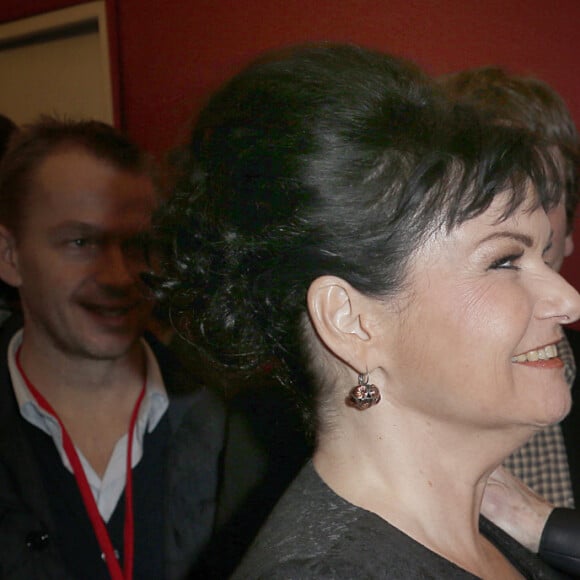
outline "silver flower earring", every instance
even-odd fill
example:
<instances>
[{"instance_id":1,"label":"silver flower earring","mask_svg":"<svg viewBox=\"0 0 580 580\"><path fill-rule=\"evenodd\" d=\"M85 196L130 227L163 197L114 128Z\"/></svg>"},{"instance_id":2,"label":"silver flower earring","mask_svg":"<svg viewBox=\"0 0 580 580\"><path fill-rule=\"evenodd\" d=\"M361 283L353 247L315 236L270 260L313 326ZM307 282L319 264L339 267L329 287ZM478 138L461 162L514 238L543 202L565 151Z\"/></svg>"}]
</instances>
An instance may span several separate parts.
<instances>
[{"instance_id":1,"label":"silver flower earring","mask_svg":"<svg viewBox=\"0 0 580 580\"><path fill-rule=\"evenodd\" d=\"M358 375L358 385L351 389L345 401L347 405L361 411L379 403L381 399L381 395L379 389L373 384L369 384L369 373L367 373Z\"/></svg>"}]
</instances>

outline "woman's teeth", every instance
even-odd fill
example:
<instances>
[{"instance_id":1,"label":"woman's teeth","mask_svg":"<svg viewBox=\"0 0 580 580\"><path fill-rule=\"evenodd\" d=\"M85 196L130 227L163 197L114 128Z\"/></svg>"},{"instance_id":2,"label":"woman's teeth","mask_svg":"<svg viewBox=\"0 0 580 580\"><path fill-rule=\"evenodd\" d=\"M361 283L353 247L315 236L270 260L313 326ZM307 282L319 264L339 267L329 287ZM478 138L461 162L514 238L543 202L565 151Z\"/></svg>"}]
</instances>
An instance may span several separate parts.
<instances>
[{"instance_id":1,"label":"woman's teeth","mask_svg":"<svg viewBox=\"0 0 580 580\"><path fill-rule=\"evenodd\" d=\"M532 350L522 354L512 357L512 362L516 363L531 362L535 362L539 360L546 360L558 357L558 350L556 345L553 344L537 350Z\"/></svg>"}]
</instances>

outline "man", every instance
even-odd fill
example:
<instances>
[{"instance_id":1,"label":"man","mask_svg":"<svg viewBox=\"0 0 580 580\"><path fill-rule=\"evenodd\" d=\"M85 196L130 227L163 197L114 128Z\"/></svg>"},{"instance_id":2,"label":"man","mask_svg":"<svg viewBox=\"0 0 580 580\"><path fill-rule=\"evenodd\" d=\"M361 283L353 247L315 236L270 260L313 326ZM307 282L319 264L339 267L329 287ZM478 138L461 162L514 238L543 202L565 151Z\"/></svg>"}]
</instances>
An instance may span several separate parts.
<instances>
[{"instance_id":1,"label":"man","mask_svg":"<svg viewBox=\"0 0 580 580\"><path fill-rule=\"evenodd\" d=\"M499 68L490 67L465 71L442 78L442 83L449 94L458 101L474 105L498 122L516 125L540 135L555 152L562 169L562 182L565 186L563 202L548 214L552 228L552 244L546 254L546 260L555 270L559 270L565 257L569 256L574 249L572 235L576 207L578 203L578 181L577 170L579 143L577 131L565 103L548 85L536 79L511 75ZM557 506L568 507L580 506L580 448L577 443L580 439L580 379L576 380L576 361L580 355L580 333L566 328L566 337L558 346L560 356L565 362L566 378L572 386L572 398L577 402L568 416L563 422L538 432L536 436L507 460L505 465L534 490Z\"/></svg>"},{"instance_id":2,"label":"man","mask_svg":"<svg viewBox=\"0 0 580 580\"><path fill-rule=\"evenodd\" d=\"M112 128L99 122L64 122L47 118L23 129L7 151L0 170L0 278L18 289L23 318L7 322L0 338L0 577L6 579L83 578L182 578L208 542L214 518L219 458L223 443L223 413L218 399L183 376L169 354L152 339L142 339L152 303L140 281L146 266L142 240L149 230L157 199L141 152Z\"/></svg>"}]
</instances>

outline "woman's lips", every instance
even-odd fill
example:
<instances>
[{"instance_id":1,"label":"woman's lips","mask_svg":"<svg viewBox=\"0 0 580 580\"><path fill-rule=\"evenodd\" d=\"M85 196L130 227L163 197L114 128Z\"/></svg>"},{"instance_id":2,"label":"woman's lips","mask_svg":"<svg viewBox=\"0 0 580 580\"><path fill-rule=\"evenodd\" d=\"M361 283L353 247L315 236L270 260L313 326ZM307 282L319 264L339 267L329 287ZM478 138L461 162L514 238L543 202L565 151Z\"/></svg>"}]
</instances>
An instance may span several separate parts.
<instances>
[{"instance_id":1,"label":"woman's lips","mask_svg":"<svg viewBox=\"0 0 580 580\"><path fill-rule=\"evenodd\" d=\"M551 344L540 348L528 351L524 353L512 357L512 362L524 363L525 362L533 362L549 360L558 357L558 349L556 344Z\"/></svg>"}]
</instances>

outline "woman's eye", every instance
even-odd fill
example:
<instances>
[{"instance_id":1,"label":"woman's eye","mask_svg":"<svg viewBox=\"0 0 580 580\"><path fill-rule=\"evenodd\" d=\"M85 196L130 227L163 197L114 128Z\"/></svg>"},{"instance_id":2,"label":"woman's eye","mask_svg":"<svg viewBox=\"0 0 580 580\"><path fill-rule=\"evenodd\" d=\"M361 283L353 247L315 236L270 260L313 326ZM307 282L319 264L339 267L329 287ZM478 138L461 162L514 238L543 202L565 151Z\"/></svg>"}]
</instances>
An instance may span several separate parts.
<instances>
[{"instance_id":1,"label":"woman's eye","mask_svg":"<svg viewBox=\"0 0 580 580\"><path fill-rule=\"evenodd\" d=\"M491 264L490 269L502 269L519 270L519 267L516 262L522 257L522 253L514 254L502 257L496 260Z\"/></svg>"},{"instance_id":2,"label":"woman's eye","mask_svg":"<svg viewBox=\"0 0 580 580\"><path fill-rule=\"evenodd\" d=\"M548 256L549 253L552 248L552 243L550 243L544 250L542 255L544 260L544 263L550 267L550 268L554 269L553 256Z\"/></svg>"}]
</instances>

